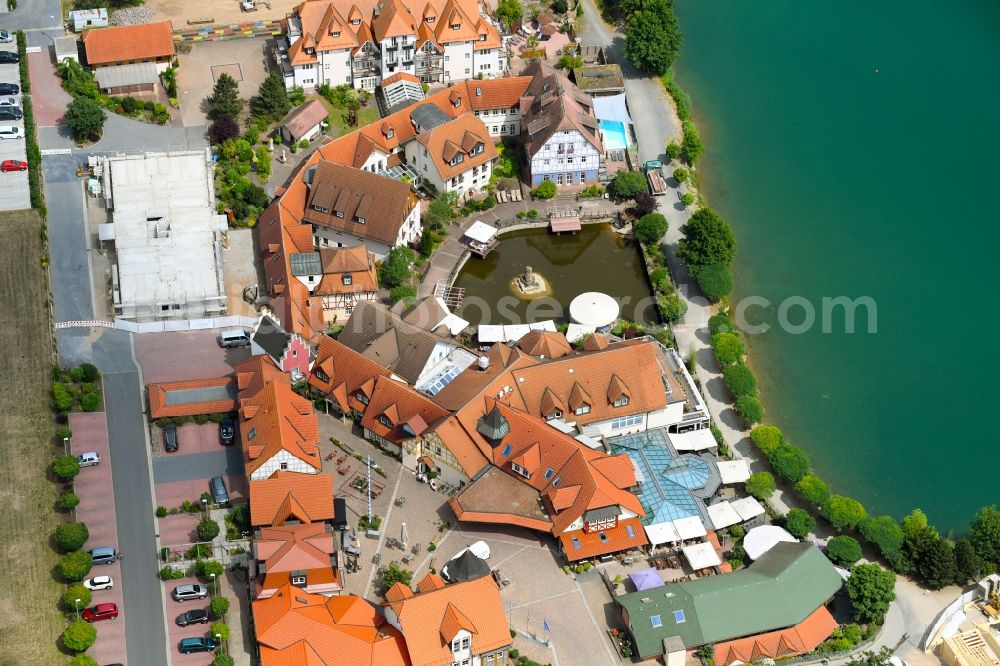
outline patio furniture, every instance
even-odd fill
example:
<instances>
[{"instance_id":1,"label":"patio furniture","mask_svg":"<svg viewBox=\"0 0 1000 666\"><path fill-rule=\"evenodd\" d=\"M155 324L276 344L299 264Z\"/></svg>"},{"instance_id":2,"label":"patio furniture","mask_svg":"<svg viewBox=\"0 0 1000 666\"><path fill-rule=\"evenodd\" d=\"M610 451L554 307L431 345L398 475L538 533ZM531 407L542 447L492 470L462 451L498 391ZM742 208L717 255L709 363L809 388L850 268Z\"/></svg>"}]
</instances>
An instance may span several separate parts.
<instances>
[{"instance_id":1,"label":"patio furniture","mask_svg":"<svg viewBox=\"0 0 1000 666\"><path fill-rule=\"evenodd\" d=\"M337 469L337 470L340 475L346 475L348 472L350 468L347 466L342 466Z\"/></svg>"},{"instance_id":2,"label":"patio furniture","mask_svg":"<svg viewBox=\"0 0 1000 666\"><path fill-rule=\"evenodd\" d=\"M400 507L404 505L405 501L406 498L401 496L397 498L394 503L396 507Z\"/></svg>"},{"instance_id":3,"label":"patio furniture","mask_svg":"<svg viewBox=\"0 0 1000 666\"><path fill-rule=\"evenodd\" d=\"M377 566L380 562L381 558L380 553L376 553L372 559L372 563Z\"/></svg>"},{"instance_id":4,"label":"patio furniture","mask_svg":"<svg viewBox=\"0 0 1000 666\"><path fill-rule=\"evenodd\" d=\"M414 555L418 555L422 547L420 543L416 544L412 547L411 552Z\"/></svg>"},{"instance_id":5,"label":"patio furniture","mask_svg":"<svg viewBox=\"0 0 1000 666\"><path fill-rule=\"evenodd\" d=\"M402 559L403 564L409 564L413 557L409 554L405 554Z\"/></svg>"}]
</instances>

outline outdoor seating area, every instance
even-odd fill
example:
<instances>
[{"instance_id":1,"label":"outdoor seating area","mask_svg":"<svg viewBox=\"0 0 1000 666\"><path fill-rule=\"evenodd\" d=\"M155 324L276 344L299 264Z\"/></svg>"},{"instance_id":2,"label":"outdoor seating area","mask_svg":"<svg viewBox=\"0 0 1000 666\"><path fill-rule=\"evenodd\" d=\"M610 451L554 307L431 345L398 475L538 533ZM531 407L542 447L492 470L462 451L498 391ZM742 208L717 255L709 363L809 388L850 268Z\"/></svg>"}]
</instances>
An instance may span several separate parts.
<instances>
[{"instance_id":1,"label":"outdoor seating area","mask_svg":"<svg viewBox=\"0 0 1000 666\"><path fill-rule=\"evenodd\" d=\"M462 239L472 253L484 258L499 245L499 241L497 237L498 230L494 227L478 220L477 219L465 232Z\"/></svg>"}]
</instances>

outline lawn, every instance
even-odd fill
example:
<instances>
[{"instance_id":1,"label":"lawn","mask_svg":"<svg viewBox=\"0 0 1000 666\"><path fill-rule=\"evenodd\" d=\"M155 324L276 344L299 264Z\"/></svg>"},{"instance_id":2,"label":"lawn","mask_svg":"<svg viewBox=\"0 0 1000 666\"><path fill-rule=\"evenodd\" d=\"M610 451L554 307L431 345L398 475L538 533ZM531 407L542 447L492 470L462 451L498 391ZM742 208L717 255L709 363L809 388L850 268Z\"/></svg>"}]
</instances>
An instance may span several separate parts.
<instances>
[{"instance_id":1,"label":"lawn","mask_svg":"<svg viewBox=\"0 0 1000 666\"><path fill-rule=\"evenodd\" d=\"M326 99L320 96L315 96L325 106L330 114L331 124L326 133L334 138L343 136L354 130L375 122L380 118L377 105L373 97L366 107L362 107L358 113L358 127L348 127L345 120L347 112L345 108L335 106Z\"/></svg>"},{"instance_id":2,"label":"lawn","mask_svg":"<svg viewBox=\"0 0 1000 666\"><path fill-rule=\"evenodd\" d=\"M0 214L0 303L0 329L7 333L7 347L0 356L0 485L0 580L0 664L61 664L67 659L57 651L56 643L65 623L56 606L62 588L52 577L57 558L47 540L59 519L54 509L55 488L45 475L53 454L54 429L50 409L49 386L53 352L46 271L42 268L42 247L39 218L33 210Z\"/></svg>"}]
</instances>

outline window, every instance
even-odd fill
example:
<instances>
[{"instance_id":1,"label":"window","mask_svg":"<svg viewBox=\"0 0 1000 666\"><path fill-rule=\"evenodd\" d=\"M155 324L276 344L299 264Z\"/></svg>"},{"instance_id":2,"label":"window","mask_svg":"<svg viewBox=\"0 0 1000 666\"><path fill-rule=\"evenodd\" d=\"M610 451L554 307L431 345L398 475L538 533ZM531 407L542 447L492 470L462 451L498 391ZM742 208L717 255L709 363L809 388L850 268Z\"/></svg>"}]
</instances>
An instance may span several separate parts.
<instances>
[{"instance_id":1,"label":"window","mask_svg":"<svg viewBox=\"0 0 1000 666\"><path fill-rule=\"evenodd\" d=\"M556 478L552 480L552 486L554 487L558 486L561 482L562 481L561 476L557 476Z\"/></svg>"},{"instance_id":2,"label":"window","mask_svg":"<svg viewBox=\"0 0 1000 666\"><path fill-rule=\"evenodd\" d=\"M254 439L257 433L256 432L256 428L251 428L248 433L248 441Z\"/></svg>"},{"instance_id":3,"label":"window","mask_svg":"<svg viewBox=\"0 0 1000 666\"><path fill-rule=\"evenodd\" d=\"M360 224L365 224L366 222L366 218L358 216L356 219L356 222Z\"/></svg>"},{"instance_id":4,"label":"window","mask_svg":"<svg viewBox=\"0 0 1000 666\"><path fill-rule=\"evenodd\" d=\"M454 166L460 163L464 160L464 156L461 154L457 154L450 160L450 165Z\"/></svg>"},{"instance_id":5,"label":"window","mask_svg":"<svg viewBox=\"0 0 1000 666\"><path fill-rule=\"evenodd\" d=\"M459 652L461 648L461 643L460 639L455 639L452 644L452 651L455 652Z\"/></svg>"},{"instance_id":6,"label":"window","mask_svg":"<svg viewBox=\"0 0 1000 666\"><path fill-rule=\"evenodd\" d=\"M637 425L641 425L644 421L644 415L635 415L619 417L612 420L611 425L611 429L619 429Z\"/></svg>"},{"instance_id":7,"label":"window","mask_svg":"<svg viewBox=\"0 0 1000 666\"><path fill-rule=\"evenodd\" d=\"M606 543L608 542L608 538L605 532L600 532L599 534L599 538L602 543Z\"/></svg>"},{"instance_id":8,"label":"window","mask_svg":"<svg viewBox=\"0 0 1000 666\"><path fill-rule=\"evenodd\" d=\"M658 614L650 616L650 620L652 628L659 628L663 626L662 623L661 616Z\"/></svg>"},{"instance_id":9,"label":"window","mask_svg":"<svg viewBox=\"0 0 1000 666\"><path fill-rule=\"evenodd\" d=\"M590 405L584 404L573 411L577 415L581 415L589 413L591 409Z\"/></svg>"},{"instance_id":10,"label":"window","mask_svg":"<svg viewBox=\"0 0 1000 666\"><path fill-rule=\"evenodd\" d=\"M365 405L369 405L369 399L363 391L359 390L355 392L355 398L360 402Z\"/></svg>"},{"instance_id":11,"label":"window","mask_svg":"<svg viewBox=\"0 0 1000 666\"><path fill-rule=\"evenodd\" d=\"M472 149L469 154L472 156L478 155L484 151L484 147L482 143L477 143Z\"/></svg>"},{"instance_id":12,"label":"window","mask_svg":"<svg viewBox=\"0 0 1000 666\"><path fill-rule=\"evenodd\" d=\"M481 96L482 95L482 91L481 86L477 86L476 89L476 94L477 96Z\"/></svg>"},{"instance_id":13,"label":"window","mask_svg":"<svg viewBox=\"0 0 1000 666\"><path fill-rule=\"evenodd\" d=\"M387 131L386 133L386 137L389 138L393 138L394 134L394 129L390 127Z\"/></svg>"},{"instance_id":14,"label":"window","mask_svg":"<svg viewBox=\"0 0 1000 666\"><path fill-rule=\"evenodd\" d=\"M352 274L348 273L344 273L342 277L342 283L345 285L351 285L352 283Z\"/></svg>"},{"instance_id":15,"label":"window","mask_svg":"<svg viewBox=\"0 0 1000 666\"><path fill-rule=\"evenodd\" d=\"M503 650L501 650L496 653L496 658L498 663L502 663L505 654Z\"/></svg>"},{"instance_id":16,"label":"window","mask_svg":"<svg viewBox=\"0 0 1000 666\"><path fill-rule=\"evenodd\" d=\"M546 479L551 479L554 473L554 472L553 468L549 467L546 471L544 475L545 480Z\"/></svg>"},{"instance_id":17,"label":"window","mask_svg":"<svg viewBox=\"0 0 1000 666\"><path fill-rule=\"evenodd\" d=\"M613 406L616 407L620 407L625 406L629 404L629 398L623 395L614 401Z\"/></svg>"},{"instance_id":18,"label":"window","mask_svg":"<svg viewBox=\"0 0 1000 666\"><path fill-rule=\"evenodd\" d=\"M495 134L497 133L497 126L492 126L492 133Z\"/></svg>"},{"instance_id":19,"label":"window","mask_svg":"<svg viewBox=\"0 0 1000 666\"><path fill-rule=\"evenodd\" d=\"M505 445L501 453L501 456L505 457L510 455L512 449L511 445L507 444L509 445Z\"/></svg>"},{"instance_id":20,"label":"window","mask_svg":"<svg viewBox=\"0 0 1000 666\"><path fill-rule=\"evenodd\" d=\"M460 24L459 24L455 23L457 24L452 24L451 28L454 30L459 30L460 28Z\"/></svg>"},{"instance_id":21,"label":"window","mask_svg":"<svg viewBox=\"0 0 1000 666\"><path fill-rule=\"evenodd\" d=\"M341 31L333 31L331 34L332 37L339 37L341 33L339 32Z\"/></svg>"},{"instance_id":22,"label":"window","mask_svg":"<svg viewBox=\"0 0 1000 666\"><path fill-rule=\"evenodd\" d=\"M330 378L324 370L320 368L316 368L314 372L315 376L319 379L324 382L329 382Z\"/></svg>"},{"instance_id":23,"label":"window","mask_svg":"<svg viewBox=\"0 0 1000 666\"><path fill-rule=\"evenodd\" d=\"M315 210L322 213L327 213L329 212L327 208L317 205L313 205L314 210Z\"/></svg>"},{"instance_id":24,"label":"window","mask_svg":"<svg viewBox=\"0 0 1000 666\"><path fill-rule=\"evenodd\" d=\"M581 542L579 541L578 537L575 536L571 538L572 546L573 544L574 549L578 550L582 548Z\"/></svg>"},{"instance_id":25,"label":"window","mask_svg":"<svg viewBox=\"0 0 1000 666\"><path fill-rule=\"evenodd\" d=\"M469 649L470 645L471 638L469 637L464 637L462 640L462 648L465 649Z\"/></svg>"},{"instance_id":26,"label":"window","mask_svg":"<svg viewBox=\"0 0 1000 666\"><path fill-rule=\"evenodd\" d=\"M678 624L686 622L686 618L685 615L684 610L674 610L673 614L675 622Z\"/></svg>"},{"instance_id":27,"label":"window","mask_svg":"<svg viewBox=\"0 0 1000 666\"><path fill-rule=\"evenodd\" d=\"M344 212L342 211L335 211L335 213L336 217L341 218L345 217L344 216Z\"/></svg>"},{"instance_id":28,"label":"window","mask_svg":"<svg viewBox=\"0 0 1000 666\"><path fill-rule=\"evenodd\" d=\"M574 158L572 157L567 157L566 159L566 163L568 164L572 164L574 162Z\"/></svg>"},{"instance_id":29,"label":"window","mask_svg":"<svg viewBox=\"0 0 1000 666\"><path fill-rule=\"evenodd\" d=\"M286 462L281 462L280 465L280 469L283 470L287 470L288 468L288 463Z\"/></svg>"},{"instance_id":30,"label":"window","mask_svg":"<svg viewBox=\"0 0 1000 666\"><path fill-rule=\"evenodd\" d=\"M501 134L506 134L507 125L502 125L501 127L500 125ZM495 127L494 130L495 132Z\"/></svg>"},{"instance_id":31,"label":"window","mask_svg":"<svg viewBox=\"0 0 1000 666\"><path fill-rule=\"evenodd\" d=\"M512 462L511 465L513 471L526 478L530 478L530 472L526 469L516 463Z\"/></svg>"},{"instance_id":32,"label":"window","mask_svg":"<svg viewBox=\"0 0 1000 666\"><path fill-rule=\"evenodd\" d=\"M351 22L352 25L359 25L361 21L360 20L360 19L355 18L357 19L352 19Z\"/></svg>"},{"instance_id":33,"label":"window","mask_svg":"<svg viewBox=\"0 0 1000 666\"><path fill-rule=\"evenodd\" d=\"M554 409L546 418L550 420L553 419L561 418L563 415L562 410Z\"/></svg>"},{"instance_id":34,"label":"window","mask_svg":"<svg viewBox=\"0 0 1000 666\"><path fill-rule=\"evenodd\" d=\"M463 72L467 75L470 74L470 70L469 68L465 68L465 72ZM468 54L467 55L468 57Z\"/></svg>"},{"instance_id":35,"label":"window","mask_svg":"<svg viewBox=\"0 0 1000 666\"><path fill-rule=\"evenodd\" d=\"M630 539L635 538L634 526L630 525L626 525L625 528L627 534Z\"/></svg>"},{"instance_id":36,"label":"window","mask_svg":"<svg viewBox=\"0 0 1000 666\"><path fill-rule=\"evenodd\" d=\"M379 416L379 421L383 426L388 427L392 427L393 423L385 414Z\"/></svg>"},{"instance_id":37,"label":"window","mask_svg":"<svg viewBox=\"0 0 1000 666\"><path fill-rule=\"evenodd\" d=\"M294 585L306 585L306 577L303 575L293 575L291 578L291 583Z\"/></svg>"}]
</instances>

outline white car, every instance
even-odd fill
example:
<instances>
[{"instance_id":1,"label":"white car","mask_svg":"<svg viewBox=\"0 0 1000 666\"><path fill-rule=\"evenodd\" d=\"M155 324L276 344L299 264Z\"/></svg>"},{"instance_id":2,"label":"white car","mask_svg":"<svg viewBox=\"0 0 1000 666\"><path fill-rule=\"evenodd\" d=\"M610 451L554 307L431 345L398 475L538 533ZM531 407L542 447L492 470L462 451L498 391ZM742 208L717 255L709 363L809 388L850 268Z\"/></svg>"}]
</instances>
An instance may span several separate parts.
<instances>
[{"instance_id":1,"label":"white car","mask_svg":"<svg viewBox=\"0 0 1000 666\"><path fill-rule=\"evenodd\" d=\"M0 98L0 107L19 107L20 105L16 97L5 96Z\"/></svg>"},{"instance_id":2,"label":"white car","mask_svg":"<svg viewBox=\"0 0 1000 666\"><path fill-rule=\"evenodd\" d=\"M84 581L83 584L88 590L96 591L112 589L114 585L111 576L96 576Z\"/></svg>"},{"instance_id":3,"label":"white car","mask_svg":"<svg viewBox=\"0 0 1000 666\"><path fill-rule=\"evenodd\" d=\"M13 35L8 31L0 31L0 43L10 43L14 41Z\"/></svg>"}]
</instances>

